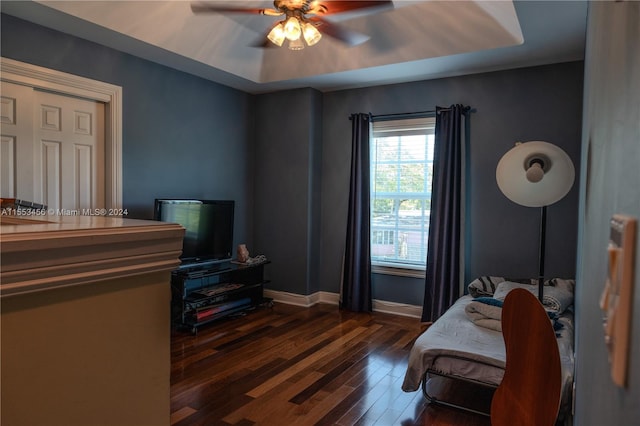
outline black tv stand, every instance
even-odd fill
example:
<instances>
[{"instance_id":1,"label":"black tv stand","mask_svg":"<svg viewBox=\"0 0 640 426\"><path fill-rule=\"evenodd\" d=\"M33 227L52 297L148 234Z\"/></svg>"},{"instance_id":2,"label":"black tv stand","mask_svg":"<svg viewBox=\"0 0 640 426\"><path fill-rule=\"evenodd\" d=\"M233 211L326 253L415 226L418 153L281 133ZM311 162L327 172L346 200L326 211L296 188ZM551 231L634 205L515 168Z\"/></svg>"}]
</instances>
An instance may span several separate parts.
<instances>
[{"instance_id":1,"label":"black tv stand","mask_svg":"<svg viewBox=\"0 0 640 426\"><path fill-rule=\"evenodd\" d=\"M189 279L202 278L219 274L231 270L231 268L227 267L214 267L216 268L209 269L207 268L184 271L181 276L189 278Z\"/></svg>"},{"instance_id":2,"label":"black tv stand","mask_svg":"<svg viewBox=\"0 0 640 426\"><path fill-rule=\"evenodd\" d=\"M171 281L172 291L172 320L175 326L182 329L190 329L194 334L200 326L231 315L237 315L264 304L271 305L271 300L263 297L263 285L268 282L264 278L264 267L270 261L254 264L240 264L227 262L213 264L209 267L179 268L173 272Z\"/></svg>"},{"instance_id":3,"label":"black tv stand","mask_svg":"<svg viewBox=\"0 0 640 426\"><path fill-rule=\"evenodd\" d=\"M218 269L224 267L230 263L232 259L193 259L195 260L184 261L177 269L182 272L188 272L202 270L213 270Z\"/></svg>"}]
</instances>

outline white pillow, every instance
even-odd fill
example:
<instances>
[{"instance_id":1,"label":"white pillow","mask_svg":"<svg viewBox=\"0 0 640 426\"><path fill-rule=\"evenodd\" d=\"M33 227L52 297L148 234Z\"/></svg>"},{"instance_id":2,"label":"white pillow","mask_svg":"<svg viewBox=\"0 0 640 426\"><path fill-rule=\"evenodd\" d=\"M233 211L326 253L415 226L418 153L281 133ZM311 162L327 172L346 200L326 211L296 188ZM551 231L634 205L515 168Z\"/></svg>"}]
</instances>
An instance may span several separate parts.
<instances>
[{"instance_id":1,"label":"white pillow","mask_svg":"<svg viewBox=\"0 0 640 426\"><path fill-rule=\"evenodd\" d=\"M567 308L573 304L575 282L572 280L567 280L555 279L554 285L544 285L543 298L543 305L547 311L553 312L558 314L564 312ZM504 301L508 293L515 288L522 288L530 292L538 298L538 286L505 281L497 285L493 298Z\"/></svg>"},{"instance_id":2,"label":"white pillow","mask_svg":"<svg viewBox=\"0 0 640 426\"><path fill-rule=\"evenodd\" d=\"M512 290L516 288L521 288L525 289L533 294L537 297L538 293L538 285L533 285L517 283L508 281L504 281L497 286L493 296L496 299L504 301L508 293Z\"/></svg>"}]
</instances>

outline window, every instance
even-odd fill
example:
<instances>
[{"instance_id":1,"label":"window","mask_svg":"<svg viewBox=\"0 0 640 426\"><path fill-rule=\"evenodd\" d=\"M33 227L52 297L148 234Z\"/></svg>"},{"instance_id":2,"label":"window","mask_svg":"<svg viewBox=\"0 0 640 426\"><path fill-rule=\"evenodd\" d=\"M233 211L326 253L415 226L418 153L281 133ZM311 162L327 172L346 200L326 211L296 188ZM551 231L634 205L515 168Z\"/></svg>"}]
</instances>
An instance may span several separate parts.
<instances>
[{"instance_id":1,"label":"window","mask_svg":"<svg viewBox=\"0 0 640 426\"><path fill-rule=\"evenodd\" d=\"M371 255L372 265L381 267L424 270L426 263L433 165L435 118L426 117L401 120L373 122L370 150L371 174Z\"/></svg>"},{"instance_id":2,"label":"window","mask_svg":"<svg viewBox=\"0 0 640 426\"><path fill-rule=\"evenodd\" d=\"M392 230L373 230L372 233L372 244L385 245L394 245L394 238L395 232Z\"/></svg>"}]
</instances>

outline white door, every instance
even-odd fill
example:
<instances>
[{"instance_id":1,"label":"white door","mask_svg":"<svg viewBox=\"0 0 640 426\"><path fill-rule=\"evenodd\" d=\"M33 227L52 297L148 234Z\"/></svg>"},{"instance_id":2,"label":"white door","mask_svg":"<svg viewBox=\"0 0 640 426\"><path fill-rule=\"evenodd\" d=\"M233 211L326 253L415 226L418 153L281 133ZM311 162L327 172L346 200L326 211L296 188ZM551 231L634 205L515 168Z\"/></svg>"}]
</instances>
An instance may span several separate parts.
<instances>
[{"instance_id":1,"label":"white door","mask_svg":"<svg viewBox=\"0 0 640 426\"><path fill-rule=\"evenodd\" d=\"M44 204L53 209L78 210L92 208L101 208L105 206L104 183L104 105L99 102L41 91L30 87L2 82L2 146L0 162L1 189L3 197L17 198Z\"/></svg>"}]
</instances>

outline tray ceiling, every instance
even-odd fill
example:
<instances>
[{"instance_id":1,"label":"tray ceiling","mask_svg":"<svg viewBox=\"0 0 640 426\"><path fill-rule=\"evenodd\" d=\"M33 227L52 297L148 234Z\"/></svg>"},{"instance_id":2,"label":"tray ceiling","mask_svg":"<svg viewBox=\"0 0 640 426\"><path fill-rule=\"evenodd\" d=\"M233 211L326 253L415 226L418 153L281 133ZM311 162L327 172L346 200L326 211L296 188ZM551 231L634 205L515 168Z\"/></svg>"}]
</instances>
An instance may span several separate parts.
<instances>
[{"instance_id":1,"label":"tray ceiling","mask_svg":"<svg viewBox=\"0 0 640 426\"><path fill-rule=\"evenodd\" d=\"M325 35L317 45L294 52L285 48L251 48L279 18L259 15L217 14L193 15L189 1L36 1L2 2L3 12L252 93L303 87L313 87L322 91L425 79L583 59L586 19L586 1L415 1L395 0L393 9L375 13L345 13L325 18L370 36L369 41L351 48ZM235 6L270 8L273 4L267 1L234 1Z\"/></svg>"}]
</instances>

